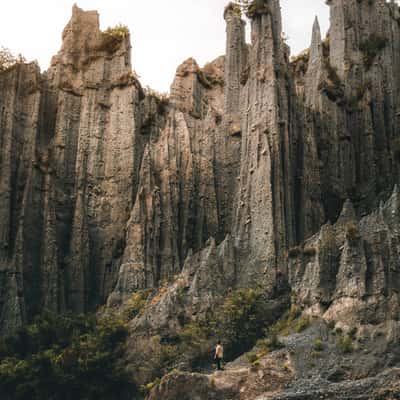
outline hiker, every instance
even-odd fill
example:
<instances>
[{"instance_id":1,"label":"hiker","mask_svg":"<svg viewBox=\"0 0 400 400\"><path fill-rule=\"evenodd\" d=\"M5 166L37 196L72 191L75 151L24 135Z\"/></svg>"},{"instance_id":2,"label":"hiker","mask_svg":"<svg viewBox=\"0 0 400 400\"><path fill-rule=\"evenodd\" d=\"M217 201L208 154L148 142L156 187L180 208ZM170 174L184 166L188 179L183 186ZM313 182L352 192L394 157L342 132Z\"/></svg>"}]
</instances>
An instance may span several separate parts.
<instances>
[{"instance_id":1,"label":"hiker","mask_svg":"<svg viewBox=\"0 0 400 400\"><path fill-rule=\"evenodd\" d=\"M219 340L215 349L215 354L214 358L216 361L218 370L222 370L221 363L222 363L223 355L223 347L220 340Z\"/></svg>"}]
</instances>

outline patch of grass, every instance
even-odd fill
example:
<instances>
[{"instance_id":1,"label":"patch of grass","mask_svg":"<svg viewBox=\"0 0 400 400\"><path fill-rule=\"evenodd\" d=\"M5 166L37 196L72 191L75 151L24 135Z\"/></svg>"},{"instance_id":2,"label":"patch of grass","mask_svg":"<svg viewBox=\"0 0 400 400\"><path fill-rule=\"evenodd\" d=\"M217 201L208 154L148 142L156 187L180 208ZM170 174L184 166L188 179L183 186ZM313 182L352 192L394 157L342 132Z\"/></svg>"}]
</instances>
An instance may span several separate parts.
<instances>
[{"instance_id":1,"label":"patch of grass","mask_svg":"<svg viewBox=\"0 0 400 400\"><path fill-rule=\"evenodd\" d=\"M267 337L263 339L258 340L256 344L262 350L260 351L265 353L264 355L271 351L279 350L285 347L285 345L280 341L279 340L277 335L273 333L271 333L267 328L266 333Z\"/></svg>"},{"instance_id":2,"label":"patch of grass","mask_svg":"<svg viewBox=\"0 0 400 400\"><path fill-rule=\"evenodd\" d=\"M320 83L318 89L325 93L328 98L332 101L336 101L339 99L343 98L344 94L343 87L341 80L338 74L336 69L329 63L329 59L325 59L324 65L327 72L327 79Z\"/></svg>"},{"instance_id":3,"label":"patch of grass","mask_svg":"<svg viewBox=\"0 0 400 400\"><path fill-rule=\"evenodd\" d=\"M311 357L314 358L320 358L322 354L321 353L320 351L312 351L310 354Z\"/></svg>"},{"instance_id":4,"label":"patch of grass","mask_svg":"<svg viewBox=\"0 0 400 400\"><path fill-rule=\"evenodd\" d=\"M228 12L232 12L236 17L240 18L242 15L242 8L240 2L238 2L232 1L234 2L230 2L225 8L224 13L224 18Z\"/></svg>"},{"instance_id":5,"label":"patch of grass","mask_svg":"<svg viewBox=\"0 0 400 400\"><path fill-rule=\"evenodd\" d=\"M290 368L288 364L286 362L284 365L283 363L282 369L286 372L290 372Z\"/></svg>"},{"instance_id":6,"label":"patch of grass","mask_svg":"<svg viewBox=\"0 0 400 400\"><path fill-rule=\"evenodd\" d=\"M344 336L341 336L338 341L337 344L338 348L345 354L349 354L353 352L354 350L354 346L352 338L348 335Z\"/></svg>"},{"instance_id":7,"label":"patch of grass","mask_svg":"<svg viewBox=\"0 0 400 400\"><path fill-rule=\"evenodd\" d=\"M246 11L246 16L249 18L253 18L259 15L271 13L267 3L267 0L254 0L250 2Z\"/></svg>"},{"instance_id":8,"label":"patch of grass","mask_svg":"<svg viewBox=\"0 0 400 400\"><path fill-rule=\"evenodd\" d=\"M322 48L323 56L326 60L330 55L330 38L328 34L327 37L322 42Z\"/></svg>"},{"instance_id":9,"label":"patch of grass","mask_svg":"<svg viewBox=\"0 0 400 400\"><path fill-rule=\"evenodd\" d=\"M142 313L146 305L152 294L152 290L141 290L132 294L130 298L125 302L123 306L122 315L125 319L130 320L134 318Z\"/></svg>"},{"instance_id":10,"label":"patch of grass","mask_svg":"<svg viewBox=\"0 0 400 400\"><path fill-rule=\"evenodd\" d=\"M272 326L269 330L269 335L281 335L286 336L294 332L298 333L302 331L307 328L310 324L310 319L307 317L301 317L301 312L300 308L296 306L292 306L290 310L285 313L283 317Z\"/></svg>"},{"instance_id":11,"label":"patch of grass","mask_svg":"<svg viewBox=\"0 0 400 400\"><path fill-rule=\"evenodd\" d=\"M387 38L377 33L372 33L368 38L361 42L359 49L363 54L363 62L367 69L371 67L377 55L386 47L388 40Z\"/></svg>"},{"instance_id":12,"label":"patch of grass","mask_svg":"<svg viewBox=\"0 0 400 400\"><path fill-rule=\"evenodd\" d=\"M300 333L307 329L311 324L310 318L306 316L299 318L295 325L295 331L298 333Z\"/></svg>"},{"instance_id":13,"label":"patch of grass","mask_svg":"<svg viewBox=\"0 0 400 400\"><path fill-rule=\"evenodd\" d=\"M157 378L155 380L144 385L141 385L140 388L140 392L145 396L147 396L153 388L157 386L160 382L160 380L161 379Z\"/></svg>"},{"instance_id":14,"label":"patch of grass","mask_svg":"<svg viewBox=\"0 0 400 400\"><path fill-rule=\"evenodd\" d=\"M147 85L145 89L144 90L145 95L154 99L157 105L157 109L158 113L163 114L167 108L167 107L169 103L169 97L168 93L165 93L159 92L153 89L148 86ZM168 285L168 281L167 283L161 281L160 286L167 285Z\"/></svg>"},{"instance_id":15,"label":"patch of grass","mask_svg":"<svg viewBox=\"0 0 400 400\"><path fill-rule=\"evenodd\" d=\"M258 353L251 352L246 354L246 358L248 362L248 363L252 364L259 359L259 358L257 354Z\"/></svg>"},{"instance_id":16,"label":"patch of grass","mask_svg":"<svg viewBox=\"0 0 400 400\"><path fill-rule=\"evenodd\" d=\"M324 350L324 345L321 338L317 338L315 342L313 347L315 351L320 352Z\"/></svg>"},{"instance_id":17,"label":"patch of grass","mask_svg":"<svg viewBox=\"0 0 400 400\"><path fill-rule=\"evenodd\" d=\"M120 24L114 27L110 27L101 33L101 43L98 50L105 51L109 54L115 53L119 48L123 42L129 35L129 30L127 26Z\"/></svg>"},{"instance_id":18,"label":"patch of grass","mask_svg":"<svg viewBox=\"0 0 400 400\"><path fill-rule=\"evenodd\" d=\"M248 18L254 18L259 15L268 14L270 11L268 4L268 0L235 0L230 3L227 7L238 7L242 11L243 11Z\"/></svg>"},{"instance_id":19,"label":"patch of grass","mask_svg":"<svg viewBox=\"0 0 400 400\"><path fill-rule=\"evenodd\" d=\"M310 49L307 49L303 51L303 52L296 56L291 57L290 64L292 68L296 75L303 75L307 72L310 54Z\"/></svg>"},{"instance_id":20,"label":"patch of grass","mask_svg":"<svg viewBox=\"0 0 400 400\"><path fill-rule=\"evenodd\" d=\"M359 239L359 232L358 225L356 221L350 221L346 223L345 228L346 238L351 241L353 242Z\"/></svg>"}]
</instances>

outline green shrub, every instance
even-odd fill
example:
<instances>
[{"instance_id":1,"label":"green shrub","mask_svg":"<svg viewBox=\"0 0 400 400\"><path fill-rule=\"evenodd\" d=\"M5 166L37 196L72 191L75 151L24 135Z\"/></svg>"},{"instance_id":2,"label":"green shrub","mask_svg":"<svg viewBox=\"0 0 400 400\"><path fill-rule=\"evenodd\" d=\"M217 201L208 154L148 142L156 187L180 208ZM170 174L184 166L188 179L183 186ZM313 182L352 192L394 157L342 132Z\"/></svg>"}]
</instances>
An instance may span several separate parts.
<instances>
[{"instance_id":1,"label":"green shrub","mask_svg":"<svg viewBox=\"0 0 400 400\"><path fill-rule=\"evenodd\" d=\"M191 363L193 367L203 364L210 359L210 353L211 341L217 337L217 332L215 314L209 313L197 321L194 321L185 325L180 337L181 343L181 353L186 355L191 359Z\"/></svg>"},{"instance_id":2,"label":"green shrub","mask_svg":"<svg viewBox=\"0 0 400 400\"><path fill-rule=\"evenodd\" d=\"M267 0L236 0L231 2L228 6L231 9L235 9L239 16L237 9L244 12L248 18L253 18L258 15L267 14L271 11L270 10L267 3Z\"/></svg>"},{"instance_id":3,"label":"green shrub","mask_svg":"<svg viewBox=\"0 0 400 400\"><path fill-rule=\"evenodd\" d=\"M284 363L282 367L285 372L290 372L290 368L288 363Z\"/></svg>"},{"instance_id":4,"label":"green shrub","mask_svg":"<svg viewBox=\"0 0 400 400\"><path fill-rule=\"evenodd\" d=\"M278 334L287 336L288 335L295 330L295 326L298 321L298 319L301 315L301 310L297 306L293 306L269 329L269 333L273 335L278 335Z\"/></svg>"},{"instance_id":5,"label":"green shrub","mask_svg":"<svg viewBox=\"0 0 400 400\"><path fill-rule=\"evenodd\" d=\"M325 68L327 72L327 79L320 83L318 89L325 93L328 98L332 101L336 101L339 99L343 98L344 94L342 82L338 74L336 69L329 63L329 59L326 59L324 63Z\"/></svg>"},{"instance_id":6,"label":"green shrub","mask_svg":"<svg viewBox=\"0 0 400 400\"><path fill-rule=\"evenodd\" d=\"M276 311L271 303L266 300L264 290L260 288L258 289L241 289L231 292L227 297L221 308L217 311L216 315L217 319L218 336L225 338L228 344L226 349L228 357L234 357L246 351L253 346L260 337L264 336L265 329L276 319Z\"/></svg>"},{"instance_id":7,"label":"green shrub","mask_svg":"<svg viewBox=\"0 0 400 400\"><path fill-rule=\"evenodd\" d=\"M258 356L257 353L251 352L246 354L247 361L251 364L252 364L258 360Z\"/></svg>"},{"instance_id":8,"label":"green shrub","mask_svg":"<svg viewBox=\"0 0 400 400\"><path fill-rule=\"evenodd\" d=\"M306 317L301 317L297 322L295 326L295 331L298 333L302 332L308 328L311 324L310 318L305 316Z\"/></svg>"},{"instance_id":9,"label":"green shrub","mask_svg":"<svg viewBox=\"0 0 400 400\"><path fill-rule=\"evenodd\" d=\"M354 347L352 338L348 335L347 335L339 338L337 344L339 348L344 354L348 354L353 352L354 351Z\"/></svg>"},{"instance_id":10,"label":"green shrub","mask_svg":"<svg viewBox=\"0 0 400 400\"><path fill-rule=\"evenodd\" d=\"M134 318L142 313L152 293L152 290L139 290L131 295L131 297L124 303L122 313L124 319L130 320Z\"/></svg>"},{"instance_id":11,"label":"green shrub","mask_svg":"<svg viewBox=\"0 0 400 400\"><path fill-rule=\"evenodd\" d=\"M290 65L297 76L300 75L300 76L304 75L307 71L309 61L310 53L310 49L308 48L296 56L292 56L290 60Z\"/></svg>"},{"instance_id":12,"label":"green shrub","mask_svg":"<svg viewBox=\"0 0 400 400\"><path fill-rule=\"evenodd\" d=\"M387 46L388 39L379 34L373 32L368 38L361 42L359 49L363 54L363 62L367 69L371 67L377 55Z\"/></svg>"},{"instance_id":13,"label":"green shrub","mask_svg":"<svg viewBox=\"0 0 400 400\"><path fill-rule=\"evenodd\" d=\"M353 327L353 329L352 327L348 333L349 336L354 340L357 334L358 330L358 328L357 327Z\"/></svg>"},{"instance_id":14,"label":"green shrub","mask_svg":"<svg viewBox=\"0 0 400 400\"><path fill-rule=\"evenodd\" d=\"M129 35L129 31L128 27L120 24L118 26L112 27L107 28L106 30L102 32L101 43L98 50L105 51L109 54L115 53L123 42Z\"/></svg>"},{"instance_id":15,"label":"green shrub","mask_svg":"<svg viewBox=\"0 0 400 400\"><path fill-rule=\"evenodd\" d=\"M330 53L330 38L328 34L326 38L326 39L322 41L322 48L323 56L326 60L329 57Z\"/></svg>"},{"instance_id":16,"label":"green shrub","mask_svg":"<svg viewBox=\"0 0 400 400\"><path fill-rule=\"evenodd\" d=\"M271 334L269 338L267 338L266 343L266 345L270 351L278 350L284 347L285 347L283 343L279 341L278 336L274 334Z\"/></svg>"},{"instance_id":17,"label":"green shrub","mask_svg":"<svg viewBox=\"0 0 400 400\"><path fill-rule=\"evenodd\" d=\"M356 221L350 221L346 223L345 227L345 231L347 239L353 242L357 240L359 237L359 232L358 225Z\"/></svg>"},{"instance_id":18,"label":"green shrub","mask_svg":"<svg viewBox=\"0 0 400 400\"><path fill-rule=\"evenodd\" d=\"M127 393L135 393L135 388L131 380L124 371L120 360L127 335L127 330L123 322L110 318L56 316L46 315L36 320L33 324L20 329L16 335L5 340L2 350L0 365L0 391L5 398L34 400L48 398L60 399L79 398L89 398L107 399L113 396L122 396Z\"/></svg>"},{"instance_id":19,"label":"green shrub","mask_svg":"<svg viewBox=\"0 0 400 400\"><path fill-rule=\"evenodd\" d=\"M322 338L317 338L315 342L313 347L315 351L319 352L323 351L324 347L323 343L321 339Z\"/></svg>"},{"instance_id":20,"label":"green shrub","mask_svg":"<svg viewBox=\"0 0 400 400\"><path fill-rule=\"evenodd\" d=\"M140 392L145 396L147 396L153 388L157 386L160 382L160 380L161 379L157 378L155 380L144 385L141 385L140 388Z\"/></svg>"},{"instance_id":21,"label":"green shrub","mask_svg":"<svg viewBox=\"0 0 400 400\"><path fill-rule=\"evenodd\" d=\"M220 339L224 342L225 348L225 358L229 360L234 358L250 349L256 344L257 340L265 336L265 332L269 325L275 321L281 311L274 308L274 305L266 300L263 289L239 289L229 293L223 303L213 311L208 313L202 317L185 325L180 335L180 339L182 348L181 352L192 356L195 366L209 359L210 355L210 347L214 345L216 340ZM277 338L271 335L266 346L272 350L282 346L279 342Z\"/></svg>"},{"instance_id":22,"label":"green shrub","mask_svg":"<svg viewBox=\"0 0 400 400\"><path fill-rule=\"evenodd\" d=\"M225 16L227 12L233 12L233 13L235 16L240 18L242 15L242 6L240 2L238 0L237 2L233 1L229 3L228 4L225 8L224 15Z\"/></svg>"}]
</instances>

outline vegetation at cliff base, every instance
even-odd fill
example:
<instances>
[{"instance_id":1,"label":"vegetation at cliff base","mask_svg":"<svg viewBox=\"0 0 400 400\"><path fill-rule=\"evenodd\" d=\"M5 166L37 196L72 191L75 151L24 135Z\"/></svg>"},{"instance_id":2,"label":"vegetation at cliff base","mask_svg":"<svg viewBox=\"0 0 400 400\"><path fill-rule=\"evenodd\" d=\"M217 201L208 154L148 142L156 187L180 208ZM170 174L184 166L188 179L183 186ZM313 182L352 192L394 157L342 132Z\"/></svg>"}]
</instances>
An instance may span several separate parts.
<instances>
[{"instance_id":1,"label":"vegetation at cliff base","mask_svg":"<svg viewBox=\"0 0 400 400\"><path fill-rule=\"evenodd\" d=\"M264 337L267 328L280 317L287 307L285 302L266 301L264 289L258 288L256 289L240 289L230 292L221 306L201 318L186 325L181 335L181 341L186 353L196 355L196 359L199 363L203 359L209 359L210 344L210 340L215 342L216 339L222 339L225 345L225 355L227 360L233 359L247 351L256 344L257 340Z\"/></svg>"},{"instance_id":2,"label":"vegetation at cliff base","mask_svg":"<svg viewBox=\"0 0 400 400\"><path fill-rule=\"evenodd\" d=\"M0 343L0 391L2 400L22 400L51 399L58 400L81 399L106 399L123 398L136 390L120 361L127 335L127 330L123 322L110 318L98 318L94 316L55 316L50 314L38 318L35 322L20 329L14 336L3 339Z\"/></svg>"}]
</instances>

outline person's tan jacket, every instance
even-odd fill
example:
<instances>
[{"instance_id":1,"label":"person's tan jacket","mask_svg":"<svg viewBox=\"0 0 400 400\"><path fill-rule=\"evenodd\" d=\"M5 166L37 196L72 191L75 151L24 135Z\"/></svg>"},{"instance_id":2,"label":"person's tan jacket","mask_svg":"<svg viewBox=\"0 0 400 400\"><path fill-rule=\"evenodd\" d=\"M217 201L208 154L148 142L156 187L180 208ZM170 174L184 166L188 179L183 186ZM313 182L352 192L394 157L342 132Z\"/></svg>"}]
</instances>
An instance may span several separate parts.
<instances>
[{"instance_id":1,"label":"person's tan jacket","mask_svg":"<svg viewBox=\"0 0 400 400\"><path fill-rule=\"evenodd\" d=\"M215 357L221 358L222 360L223 356L223 349L222 345L217 345L216 348L215 353Z\"/></svg>"}]
</instances>

